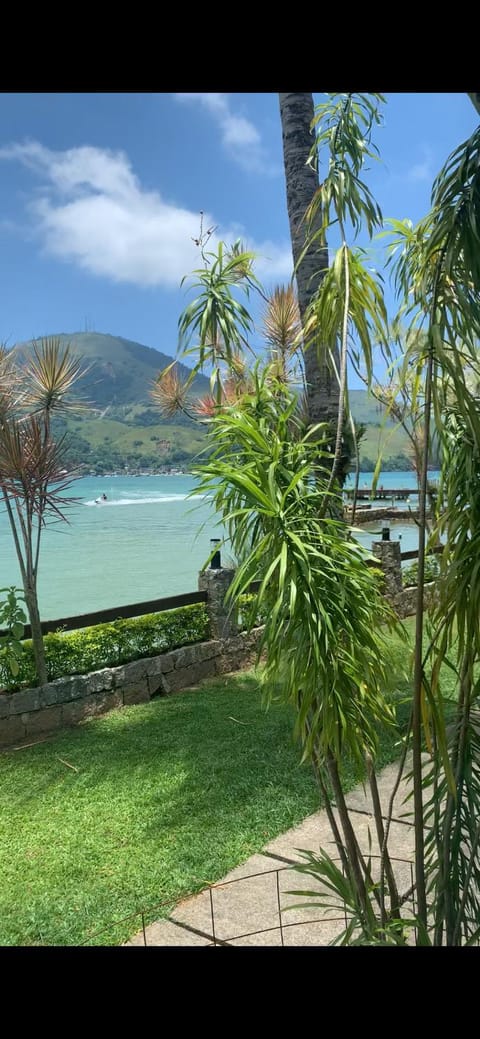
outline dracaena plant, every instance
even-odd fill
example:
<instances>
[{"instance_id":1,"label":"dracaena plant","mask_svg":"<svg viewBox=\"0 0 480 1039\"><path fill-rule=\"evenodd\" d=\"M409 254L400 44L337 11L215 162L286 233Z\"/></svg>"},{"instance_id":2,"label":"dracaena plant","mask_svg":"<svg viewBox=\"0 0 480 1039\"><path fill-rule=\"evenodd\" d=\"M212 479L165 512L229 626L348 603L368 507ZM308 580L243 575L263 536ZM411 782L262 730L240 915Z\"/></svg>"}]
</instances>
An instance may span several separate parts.
<instances>
[{"instance_id":1,"label":"dracaena plant","mask_svg":"<svg viewBox=\"0 0 480 1039\"><path fill-rule=\"evenodd\" d=\"M424 414L425 394L424 379L425 371L423 362L425 342L425 334L414 325L405 328L394 320L389 327L389 363L381 379L374 373L370 381L363 370L357 367L355 372L381 407L383 415L382 424L384 431L372 480L372 488L376 487L389 440L400 426L408 439L409 445L406 453L417 478L417 486L420 482L424 444ZM429 461L434 467L439 468L440 451L437 437L434 431L430 443ZM429 513L434 514L437 497L435 484L428 484ZM430 529L429 519L426 526Z\"/></svg>"},{"instance_id":2,"label":"dracaena plant","mask_svg":"<svg viewBox=\"0 0 480 1039\"><path fill-rule=\"evenodd\" d=\"M240 292L248 297L251 288L259 285L252 267L254 255L241 247L241 243L237 242L229 249L220 241L216 252L203 253L205 266L193 272L193 288L200 290L198 295L184 310L179 321L179 345L184 357L192 352L197 356L196 368L201 370L205 367L210 368L212 393L221 401L223 370L233 368L235 356L249 349L249 336L252 330L252 322L250 313L238 297Z\"/></svg>"},{"instance_id":3,"label":"dracaena plant","mask_svg":"<svg viewBox=\"0 0 480 1039\"><path fill-rule=\"evenodd\" d=\"M286 385L295 385L298 390L298 405L300 412L305 410L304 374L301 359L301 328L297 298L292 285L278 285L266 296L253 271L253 254L241 252L238 244L229 251L221 242L217 254L203 253L205 269L193 273L200 276L200 284L210 287L185 309L180 318L181 340L180 356L195 357L192 373L186 378L181 378L176 360L161 372L151 390L151 396L166 417L172 418L179 411L191 419L208 422L217 409L239 398L252 387L251 369L256 357L245 333L253 331L253 320L245 307L230 310L231 326L225 316L232 306L234 287L248 292L252 287L261 294L263 302L260 331L263 337L265 369L273 380ZM215 276L215 307L213 317L210 302L212 272L225 255L233 255L230 279L222 282ZM195 375L206 368L210 370L210 392L202 397L195 396L193 385ZM205 309L211 316L211 325L201 319ZM222 333L218 332L220 312L224 313ZM234 324L237 317L240 324L240 331Z\"/></svg>"},{"instance_id":4,"label":"dracaena plant","mask_svg":"<svg viewBox=\"0 0 480 1039\"><path fill-rule=\"evenodd\" d=\"M321 164L326 153L327 171L306 213L307 226L315 228L307 239L307 248L311 240L322 239L327 229L336 224L340 233L341 243L309 306L305 324L305 338L308 349L317 349L320 361L326 353L332 364L340 346L337 376L339 383L339 405L330 480L331 490L339 476L345 420L348 411L348 358L358 365L361 356L370 384L373 373L373 346L377 341L388 351L388 325L381 277L372 271L367 252L354 244L359 231L366 228L369 236L383 224L381 211L368 186L361 176L367 159L376 158L377 150L372 138L374 128L380 121L379 107L384 100L382 95L348 94L332 94L316 108L313 124L315 139L310 158L312 164ZM323 223L318 228L316 216L320 209ZM349 230L353 243L349 244Z\"/></svg>"},{"instance_id":5,"label":"dracaena plant","mask_svg":"<svg viewBox=\"0 0 480 1039\"><path fill-rule=\"evenodd\" d=\"M479 610L480 595L478 553L480 538L478 494L480 446L480 428L478 343L480 328L480 127L448 159L433 184L431 212L414 227L409 221L392 221L390 256L402 308L397 319L409 318L410 332L399 368L397 391L389 406L396 407L401 396L414 401L419 425L416 449L420 491L418 576L411 739L415 844L416 944L441 945L478 944L480 904L480 740L478 667L480 663ZM434 440L443 462L433 538L444 536L439 600L427 624L428 644L424 645L424 592L428 466ZM380 929L374 917L361 916L356 890L337 875L329 858L311 856L306 869L341 896L353 915L344 939L371 942L397 940L399 920L382 918ZM453 677L454 702L444 703L445 670ZM426 767L421 756L425 747L431 757ZM399 782L406 758L403 754L399 770ZM374 224L374 210L366 221Z\"/></svg>"},{"instance_id":6,"label":"dracaena plant","mask_svg":"<svg viewBox=\"0 0 480 1039\"><path fill-rule=\"evenodd\" d=\"M432 211L415 226L407 221L392 221L391 260L404 313L423 335L422 349L415 348L415 364L421 363L424 390L423 435L420 488L418 580L412 729L415 837L416 893L421 930L436 945L472 944L478 941L478 884L480 876L480 832L477 822L480 811L477 666L480 661L478 627L479 586L478 463L480 444L480 412L476 388L478 381L478 342L480 331L480 127L451 154L432 185ZM443 456L436 534L446 536L441 562L441 599L432 619L428 643L424 647L424 587L428 464L434 431ZM454 677L454 703L446 711L442 693L442 664ZM422 734L432 755L428 771L421 766ZM410 361L407 349L404 366Z\"/></svg>"},{"instance_id":7,"label":"dracaena plant","mask_svg":"<svg viewBox=\"0 0 480 1039\"><path fill-rule=\"evenodd\" d=\"M252 600L249 621L252 625L259 614L266 617L259 652L266 650L262 681L267 701L281 696L295 707L295 733L301 743L303 757L311 761L326 804L338 853L353 889L362 921L381 916L370 863L359 850L342 787L342 763L346 755L371 762L370 781L375 789L373 762L376 754L379 725L393 723L394 715L389 703L385 627L396 622L380 590L379 572L367 565L367 555L344 522L336 518L330 482L329 430L305 425L298 413L296 394L281 381L276 383L269 372L258 368L252 373L252 389L237 401L218 409L211 421L208 434L208 458L193 469L199 480L195 493L209 494L239 565L228 594L233 606L247 591L253 580L261 584ZM399 895L386 848L383 856L393 912L398 913ZM336 803L338 822L332 807Z\"/></svg>"},{"instance_id":8,"label":"dracaena plant","mask_svg":"<svg viewBox=\"0 0 480 1039\"><path fill-rule=\"evenodd\" d=\"M345 941L404 944L412 915L405 909L388 851L393 794L387 810L382 809L375 772L376 726L390 717L382 626L394 621L380 595L376 577L345 524L334 515L342 431L338 424L333 465L326 430L304 427L289 386L266 371L253 371L251 385L231 402L217 398L209 429L209 459L197 469L202 491L207 490L230 537L239 565L230 592L232 603L255 580L261 581L250 618L264 614L265 686L269 696L280 692L295 705L297 734L314 767L325 804L341 868L325 852L308 858L308 870L341 898L350 915ZM480 299L480 131L452 155L434 183L431 213L415 228L405 222L395 222L392 248L397 286L415 332L406 347L403 369L414 360L421 390L423 420L420 492L420 540L414 688L411 723L414 797L416 930L418 944L457 944L477 941L480 828L477 703L478 623L477 497L480 413L466 374L475 371ZM330 167L320 190L324 227L337 220L343 240L340 249L311 307L311 335L331 348L339 337L341 348L339 378L345 402L347 356L372 375L373 342L380 341L388 357L388 329L380 282L365 268L364 257L346 243L348 222L354 234L363 222L370 234L380 222L379 210L360 176L376 115L378 98L335 94L318 113L318 145L330 149ZM436 533L447 532L441 601L427 650L423 652L423 595L427 472L433 412L443 456L443 497L447 509ZM372 877L372 860L361 853L343 791L341 773L345 751L365 759L380 853L379 877ZM446 662L457 676L458 698L453 718L446 718L441 695L440 668ZM421 764L424 739L432 758L430 777ZM444 420L453 401L459 434ZM397 777L400 781L406 758L405 745ZM424 811L423 785L430 783ZM238 347L243 328L231 342ZM193 316L201 329L200 311Z\"/></svg>"},{"instance_id":9,"label":"dracaena plant","mask_svg":"<svg viewBox=\"0 0 480 1039\"><path fill-rule=\"evenodd\" d=\"M70 347L62 348L58 340L47 339L34 344L31 354L19 357L3 351L0 357L0 492L8 517L22 580L24 596L31 628L37 675L40 685L47 681L37 588L42 532L49 518L65 520L65 506L74 499L65 497L65 493L77 473L68 464L66 435L56 440L52 433L51 421L54 414L83 407L70 393L82 372L82 362L73 356Z\"/></svg>"},{"instance_id":10,"label":"dracaena plant","mask_svg":"<svg viewBox=\"0 0 480 1039\"><path fill-rule=\"evenodd\" d=\"M271 354L266 364L256 365L234 400L216 392L207 439L208 459L197 468L201 491L209 493L221 521L226 528L239 566L230 591L232 607L253 580L260 580L260 590L252 603L251 622L260 614L267 616L262 644L266 652L265 687L271 696L280 691L296 706L296 732L305 756L311 760L324 798L338 854L355 892L356 903L367 933L372 912L383 927L399 913L400 899L386 841L374 769L378 725L393 719L388 700L382 625L396 622L379 591L378 573L366 565L366 556L342 519L338 477L343 448L343 426L332 459L330 428L325 424L311 427L286 376L296 347L298 321L289 298L274 294L264 325ZM369 364L373 330L378 335L385 309L377 287L360 266L357 255L342 248L335 262L332 279L325 275L323 295L312 318L320 337L332 343L340 325L343 335L342 371L346 369L347 343L353 318ZM352 754L366 764L374 804L377 835L382 851L381 874L388 889L389 903L373 881L371 863L359 848L342 788L342 766L345 754ZM199 339L210 315L206 295L200 305L181 316L181 327L191 327ZM210 359L213 367L212 388L218 388L218 350L225 362L226 348L218 339ZM232 351L242 345L244 321L236 335L231 335ZM205 345L198 344L198 365L206 362ZM336 138L343 146L348 134Z\"/></svg>"}]
</instances>

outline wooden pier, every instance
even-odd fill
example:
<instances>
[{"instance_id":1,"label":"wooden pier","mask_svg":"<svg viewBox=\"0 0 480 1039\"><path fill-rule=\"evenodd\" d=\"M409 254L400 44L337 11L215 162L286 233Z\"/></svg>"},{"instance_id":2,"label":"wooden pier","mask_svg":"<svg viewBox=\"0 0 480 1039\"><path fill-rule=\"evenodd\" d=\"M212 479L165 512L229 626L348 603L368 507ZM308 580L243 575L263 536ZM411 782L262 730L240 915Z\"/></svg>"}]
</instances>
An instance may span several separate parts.
<instances>
[{"instance_id":1,"label":"wooden pier","mask_svg":"<svg viewBox=\"0 0 480 1039\"><path fill-rule=\"evenodd\" d=\"M392 488L378 487L374 493L371 488L359 488L357 494L357 500L368 500L372 501L387 500L394 498L399 501L404 501L412 496L418 497L418 489L416 486L411 488ZM343 492L349 500L353 499L354 493L354 488L344 488Z\"/></svg>"}]
</instances>

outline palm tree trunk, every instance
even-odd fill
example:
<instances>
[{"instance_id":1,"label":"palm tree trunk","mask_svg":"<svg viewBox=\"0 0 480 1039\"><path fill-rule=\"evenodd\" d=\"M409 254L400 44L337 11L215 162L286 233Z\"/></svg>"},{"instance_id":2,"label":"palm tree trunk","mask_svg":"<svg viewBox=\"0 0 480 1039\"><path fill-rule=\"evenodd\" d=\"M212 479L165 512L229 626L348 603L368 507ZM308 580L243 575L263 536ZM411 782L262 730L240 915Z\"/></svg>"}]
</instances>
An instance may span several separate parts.
<instances>
[{"instance_id":1,"label":"palm tree trunk","mask_svg":"<svg viewBox=\"0 0 480 1039\"><path fill-rule=\"evenodd\" d=\"M314 111L312 93L279 93L287 202L294 265L298 264L296 271L297 292L301 319L304 327L306 312L328 266L328 249L324 238L316 238L307 249L300 263L299 259L305 246L307 231L305 213L319 187L318 173L307 163L313 142L311 127ZM304 359L308 409L311 424L328 421L336 428L339 405L339 387L333 368L326 357L320 362L314 345L304 349ZM322 217L319 207L311 230L313 234L320 229Z\"/></svg>"}]
</instances>

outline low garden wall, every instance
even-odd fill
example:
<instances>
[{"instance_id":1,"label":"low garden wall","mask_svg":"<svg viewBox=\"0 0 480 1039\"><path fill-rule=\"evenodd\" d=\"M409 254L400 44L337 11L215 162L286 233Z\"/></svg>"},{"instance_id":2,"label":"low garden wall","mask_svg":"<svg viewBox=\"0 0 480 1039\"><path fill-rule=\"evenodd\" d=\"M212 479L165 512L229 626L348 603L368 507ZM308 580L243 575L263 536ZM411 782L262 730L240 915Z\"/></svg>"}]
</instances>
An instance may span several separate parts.
<instances>
[{"instance_id":1,"label":"low garden wall","mask_svg":"<svg viewBox=\"0 0 480 1039\"><path fill-rule=\"evenodd\" d=\"M0 746L6 747L77 723L115 708L148 701L156 696L179 692L196 685L202 680L250 666L255 662L262 627L254 628L250 633L238 632L236 619L225 606L225 595L234 575L234 570L222 568L203 572L199 577L199 588L206 593L206 609L192 606L159 614L157 618L143 618L140 644L137 627L134 649L139 657L139 645L145 655L130 662L91 671L92 661L99 662L99 653L115 644L115 652L129 652L131 635L127 622L122 621L100 627L93 639L80 631L68 636L69 644L68 661L76 653L76 670L90 673L59 677L40 687L20 689L14 692L0 692ZM416 612L416 587L403 588L400 545L395 542L373 542L372 550L384 575L384 593L402 619ZM51 669L50 674L65 674L66 667L62 662L62 634L49 635L55 652L57 671ZM425 600L427 607L435 601L436 584L425 584ZM153 656L154 639L166 638L162 645L178 646L164 651L159 647ZM178 645L182 638L194 644ZM32 681L27 670L23 681Z\"/></svg>"},{"instance_id":2,"label":"low garden wall","mask_svg":"<svg viewBox=\"0 0 480 1039\"><path fill-rule=\"evenodd\" d=\"M417 588L413 586L401 590L393 599L393 604L398 616L402 619L416 614L417 592ZM424 585L424 600L425 608L429 609L435 605L437 600L437 587L436 582L429 582Z\"/></svg>"},{"instance_id":3,"label":"low garden wall","mask_svg":"<svg viewBox=\"0 0 480 1039\"><path fill-rule=\"evenodd\" d=\"M226 638L214 639L177 649L116 667L99 670L86 675L77 675L57 679L43 686L0 694L0 745L4 747L43 735L122 706L145 702L157 696L178 692L198 684L201 680L244 668L254 664L262 628L257 628L248 633L242 633Z\"/></svg>"}]
</instances>

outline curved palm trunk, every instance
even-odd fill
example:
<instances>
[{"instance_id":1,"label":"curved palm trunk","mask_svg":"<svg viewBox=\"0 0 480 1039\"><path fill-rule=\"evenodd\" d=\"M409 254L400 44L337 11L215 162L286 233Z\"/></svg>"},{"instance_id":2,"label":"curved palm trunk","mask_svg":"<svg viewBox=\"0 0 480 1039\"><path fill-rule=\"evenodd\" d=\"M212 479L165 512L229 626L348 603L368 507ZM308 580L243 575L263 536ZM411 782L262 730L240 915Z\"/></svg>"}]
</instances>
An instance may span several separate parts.
<instances>
[{"instance_id":1,"label":"curved palm trunk","mask_svg":"<svg viewBox=\"0 0 480 1039\"><path fill-rule=\"evenodd\" d=\"M313 142L311 124L314 114L313 98L311 93L279 93L282 131L287 203L294 263L296 264L304 249L307 229L305 213L319 187L318 175L307 162ZM330 421L335 427L339 408L339 386L333 367L327 361L320 363L314 345L304 350L305 376L309 416L311 423ZM317 238L306 251L296 270L296 279L300 314L303 326L308 307L328 266L328 247ZM318 209L312 231L318 230L321 225L321 213Z\"/></svg>"}]
</instances>

